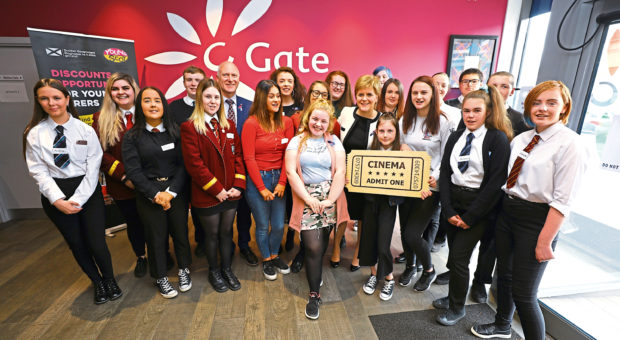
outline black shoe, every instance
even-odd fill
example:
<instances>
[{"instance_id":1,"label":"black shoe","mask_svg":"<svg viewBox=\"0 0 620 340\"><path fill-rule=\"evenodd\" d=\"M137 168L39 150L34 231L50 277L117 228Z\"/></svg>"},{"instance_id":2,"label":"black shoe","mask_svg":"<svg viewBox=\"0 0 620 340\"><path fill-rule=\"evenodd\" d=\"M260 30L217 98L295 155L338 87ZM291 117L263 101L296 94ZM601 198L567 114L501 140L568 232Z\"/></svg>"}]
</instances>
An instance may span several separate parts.
<instances>
[{"instance_id":1,"label":"black shoe","mask_svg":"<svg viewBox=\"0 0 620 340\"><path fill-rule=\"evenodd\" d=\"M275 268L271 260L266 260L268 261L263 261L263 273L266 279L271 281L276 280L277 276L277 273Z\"/></svg>"},{"instance_id":2,"label":"black shoe","mask_svg":"<svg viewBox=\"0 0 620 340\"><path fill-rule=\"evenodd\" d=\"M97 304L102 304L108 301L109 297L106 291L105 286L103 281L99 281L101 282L93 283L94 287L94 303Z\"/></svg>"},{"instance_id":3,"label":"black shoe","mask_svg":"<svg viewBox=\"0 0 620 340\"><path fill-rule=\"evenodd\" d=\"M293 229L289 229L287 232L285 244L285 249L287 252L291 251L294 247L295 243L294 240L295 232Z\"/></svg>"},{"instance_id":4,"label":"black shoe","mask_svg":"<svg viewBox=\"0 0 620 340\"><path fill-rule=\"evenodd\" d=\"M206 257L205 245L202 243L198 243L196 246L194 253L196 257Z\"/></svg>"},{"instance_id":5,"label":"black shoe","mask_svg":"<svg viewBox=\"0 0 620 340\"><path fill-rule=\"evenodd\" d=\"M487 301L487 295L486 288L484 284L480 284L474 281L470 289L470 296L473 301L477 303L486 303Z\"/></svg>"},{"instance_id":6,"label":"black shoe","mask_svg":"<svg viewBox=\"0 0 620 340\"><path fill-rule=\"evenodd\" d=\"M329 263L330 261L330 266L333 268L338 268L340 264L340 261L334 261L330 260Z\"/></svg>"},{"instance_id":7,"label":"black shoe","mask_svg":"<svg viewBox=\"0 0 620 340\"><path fill-rule=\"evenodd\" d=\"M414 290L421 292L427 290L436 278L437 277L436 272L433 267L433 269L431 272L423 271L421 276L415 284L414 286Z\"/></svg>"},{"instance_id":8,"label":"black shoe","mask_svg":"<svg viewBox=\"0 0 620 340\"><path fill-rule=\"evenodd\" d=\"M104 286L108 296L110 300L115 300L121 297L123 293L122 292L114 278L110 278L112 279L108 279L104 280Z\"/></svg>"},{"instance_id":9,"label":"black shoe","mask_svg":"<svg viewBox=\"0 0 620 340\"><path fill-rule=\"evenodd\" d=\"M434 243L431 248L431 252L433 253L438 252L445 246L446 246L446 242L444 241L439 243Z\"/></svg>"},{"instance_id":10,"label":"black shoe","mask_svg":"<svg viewBox=\"0 0 620 340\"><path fill-rule=\"evenodd\" d=\"M144 257L138 257L134 271L134 276L140 278L145 276L147 272L148 264L148 260Z\"/></svg>"},{"instance_id":11,"label":"black shoe","mask_svg":"<svg viewBox=\"0 0 620 340\"><path fill-rule=\"evenodd\" d=\"M465 317L466 314L464 310L459 313L448 309L448 310L442 313L436 317L436 321L440 324L446 326L451 326L455 325L458 321Z\"/></svg>"},{"instance_id":12,"label":"black shoe","mask_svg":"<svg viewBox=\"0 0 620 340\"><path fill-rule=\"evenodd\" d=\"M208 279L210 283L216 292L221 293L226 292L228 289L228 285L222 276L221 270L217 269L215 270L209 270L208 277Z\"/></svg>"},{"instance_id":13,"label":"black shoe","mask_svg":"<svg viewBox=\"0 0 620 340\"><path fill-rule=\"evenodd\" d=\"M179 289L181 292L185 292L189 291L192 287L192 282L190 274L189 268L185 268L183 269L179 269L178 275Z\"/></svg>"},{"instance_id":14,"label":"black shoe","mask_svg":"<svg viewBox=\"0 0 620 340\"><path fill-rule=\"evenodd\" d=\"M446 297L440 298L433 301L432 306L436 309L446 310L449 309L449 298L447 295Z\"/></svg>"},{"instance_id":15,"label":"black shoe","mask_svg":"<svg viewBox=\"0 0 620 340\"><path fill-rule=\"evenodd\" d=\"M241 288L241 284L230 268L225 268L227 269L223 269L221 273L223 278L226 282L231 291L235 291L239 290Z\"/></svg>"},{"instance_id":16,"label":"black shoe","mask_svg":"<svg viewBox=\"0 0 620 340\"><path fill-rule=\"evenodd\" d=\"M471 332L476 336L480 338L486 338L484 339L493 338L511 338L511 329L509 326L507 330L503 330L497 327L493 322L489 324L481 324L475 325L471 328Z\"/></svg>"},{"instance_id":17,"label":"black shoe","mask_svg":"<svg viewBox=\"0 0 620 340\"><path fill-rule=\"evenodd\" d=\"M441 274L437 275L437 280L436 278L435 284L440 285L446 285L449 283L450 277L450 271L448 271Z\"/></svg>"},{"instance_id":18,"label":"black shoe","mask_svg":"<svg viewBox=\"0 0 620 340\"><path fill-rule=\"evenodd\" d=\"M400 286L407 286L411 283L412 277L416 274L415 269L414 267L406 267L405 271L401 274L398 281Z\"/></svg>"},{"instance_id":19,"label":"black shoe","mask_svg":"<svg viewBox=\"0 0 620 340\"><path fill-rule=\"evenodd\" d=\"M302 269L304 261L304 256L303 256L301 251L297 253L297 254L293 260L293 261L290 267L292 272L294 273L298 273Z\"/></svg>"},{"instance_id":20,"label":"black shoe","mask_svg":"<svg viewBox=\"0 0 620 340\"><path fill-rule=\"evenodd\" d=\"M290 273L290 268L279 256L271 260L272 263L275 268L282 274L286 274Z\"/></svg>"},{"instance_id":21,"label":"black shoe","mask_svg":"<svg viewBox=\"0 0 620 340\"><path fill-rule=\"evenodd\" d=\"M406 261L405 252L401 253L396 257L394 259L394 263L405 263Z\"/></svg>"},{"instance_id":22,"label":"black shoe","mask_svg":"<svg viewBox=\"0 0 620 340\"><path fill-rule=\"evenodd\" d=\"M174 260L169 252L166 253L167 258L166 259L167 269L168 271L174 267L175 265L175 264Z\"/></svg>"},{"instance_id":23,"label":"black shoe","mask_svg":"<svg viewBox=\"0 0 620 340\"><path fill-rule=\"evenodd\" d=\"M254 254L250 248L241 248L240 251L241 256L245 259L247 264L251 266L257 266L258 264L258 259L256 255Z\"/></svg>"},{"instance_id":24,"label":"black shoe","mask_svg":"<svg viewBox=\"0 0 620 340\"><path fill-rule=\"evenodd\" d=\"M318 293L312 292L311 292L309 296L307 306L306 304L305 314L307 318L314 320L318 319L319 315L319 306L321 303L320 295Z\"/></svg>"},{"instance_id":25,"label":"black shoe","mask_svg":"<svg viewBox=\"0 0 620 340\"><path fill-rule=\"evenodd\" d=\"M168 299L176 297L178 295L178 291L172 287L167 277L163 277L163 278L158 279L155 284L159 289L160 293L163 297Z\"/></svg>"},{"instance_id":26,"label":"black shoe","mask_svg":"<svg viewBox=\"0 0 620 340\"><path fill-rule=\"evenodd\" d=\"M353 272L354 272L360 269L362 267L358 265L357 266L352 264L350 266L350 271Z\"/></svg>"}]
</instances>

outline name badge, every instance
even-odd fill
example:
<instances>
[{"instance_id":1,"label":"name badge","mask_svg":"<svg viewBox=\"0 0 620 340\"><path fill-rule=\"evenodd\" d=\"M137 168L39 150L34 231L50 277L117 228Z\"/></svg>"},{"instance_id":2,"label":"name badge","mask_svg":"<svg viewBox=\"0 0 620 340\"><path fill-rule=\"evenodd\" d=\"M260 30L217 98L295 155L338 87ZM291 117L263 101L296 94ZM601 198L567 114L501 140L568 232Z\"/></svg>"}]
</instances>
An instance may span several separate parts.
<instances>
[{"instance_id":1,"label":"name badge","mask_svg":"<svg viewBox=\"0 0 620 340\"><path fill-rule=\"evenodd\" d=\"M528 153L523 150L521 152L520 150L519 157L520 157L525 160L529 155L529 153Z\"/></svg>"},{"instance_id":2,"label":"name badge","mask_svg":"<svg viewBox=\"0 0 620 340\"><path fill-rule=\"evenodd\" d=\"M68 154L68 149L66 148L52 148L52 154Z\"/></svg>"},{"instance_id":3,"label":"name badge","mask_svg":"<svg viewBox=\"0 0 620 340\"><path fill-rule=\"evenodd\" d=\"M288 143L289 139L288 138L284 138L281 140L281 144L285 144Z\"/></svg>"},{"instance_id":4,"label":"name badge","mask_svg":"<svg viewBox=\"0 0 620 340\"><path fill-rule=\"evenodd\" d=\"M458 162L469 162L470 158L470 155L465 155L463 156L458 156L457 159Z\"/></svg>"},{"instance_id":5,"label":"name badge","mask_svg":"<svg viewBox=\"0 0 620 340\"><path fill-rule=\"evenodd\" d=\"M234 139L234 134L232 133L227 133L226 136L228 139Z\"/></svg>"},{"instance_id":6,"label":"name badge","mask_svg":"<svg viewBox=\"0 0 620 340\"><path fill-rule=\"evenodd\" d=\"M76 143L78 145L87 145L87 141L85 140L77 140Z\"/></svg>"},{"instance_id":7,"label":"name badge","mask_svg":"<svg viewBox=\"0 0 620 340\"><path fill-rule=\"evenodd\" d=\"M166 151L174 149L174 143L170 143L168 144L162 145L161 147L163 151Z\"/></svg>"}]
</instances>

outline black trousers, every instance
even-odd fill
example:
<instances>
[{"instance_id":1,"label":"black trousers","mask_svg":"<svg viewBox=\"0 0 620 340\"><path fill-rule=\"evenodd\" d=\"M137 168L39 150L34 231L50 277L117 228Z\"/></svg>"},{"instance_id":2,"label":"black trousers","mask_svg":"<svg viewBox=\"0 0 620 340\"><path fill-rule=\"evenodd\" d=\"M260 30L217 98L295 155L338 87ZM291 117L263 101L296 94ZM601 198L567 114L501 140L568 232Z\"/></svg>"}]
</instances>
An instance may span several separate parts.
<instances>
[{"instance_id":1,"label":"black trousers","mask_svg":"<svg viewBox=\"0 0 620 340\"><path fill-rule=\"evenodd\" d=\"M194 239L197 244L204 244L205 234L204 227L203 229L202 223L200 220L200 215L194 207L191 207L190 210L191 215L194 228Z\"/></svg>"},{"instance_id":2,"label":"black trousers","mask_svg":"<svg viewBox=\"0 0 620 340\"><path fill-rule=\"evenodd\" d=\"M361 228L359 257L361 266L373 266L377 263L377 278L382 279L393 271L393 259L390 248L393 231L396 218L396 206L390 206L388 200L388 196L378 195L372 195L373 201L366 201L365 206L363 220L363 228Z\"/></svg>"},{"instance_id":3,"label":"black trousers","mask_svg":"<svg viewBox=\"0 0 620 340\"><path fill-rule=\"evenodd\" d=\"M146 243L145 231L137 211L136 198L121 200L113 200L121 212L125 220L127 227L127 235L133 250L136 256L139 257L146 255L145 249Z\"/></svg>"},{"instance_id":4,"label":"black trousers","mask_svg":"<svg viewBox=\"0 0 620 340\"><path fill-rule=\"evenodd\" d=\"M100 186L98 184L95 190L87 202L82 206L82 210L75 214L65 214L52 205L47 198L42 195L41 200L43 208L46 214L52 221L60 232L71 250L76 261L86 275L94 282L99 282L103 279L110 279L114 278L112 263L111 257L105 239L105 208ZM53 179L67 198L71 197L83 179L83 176L65 179Z\"/></svg>"},{"instance_id":5,"label":"black trousers","mask_svg":"<svg viewBox=\"0 0 620 340\"><path fill-rule=\"evenodd\" d=\"M430 250L432 245L427 240L423 238L423 234L439 202L438 192L433 192L433 195L423 200L419 198L407 198L401 206L401 225L405 226L403 231L404 237L403 236L404 243L413 251L425 270L430 270L432 266ZM410 256L411 252L405 251L406 256Z\"/></svg>"},{"instance_id":6,"label":"black trousers","mask_svg":"<svg viewBox=\"0 0 620 340\"><path fill-rule=\"evenodd\" d=\"M548 262L539 263L535 257L535 250L539 235L548 215L549 206L545 204L528 202L510 197L504 196L501 212L497 224L496 233L498 280L498 305L495 323L500 327L509 328L516 307L523 327L525 339L545 339L545 328L544 319L538 302L537 293L539 285ZM557 236L552 243L553 250L557 242Z\"/></svg>"},{"instance_id":7,"label":"black trousers","mask_svg":"<svg viewBox=\"0 0 620 340\"><path fill-rule=\"evenodd\" d=\"M472 253L476 245L490 224L490 219L482 219L468 229L463 229L450 224L444 216L443 218L448 241L449 251L448 262L447 266L450 271L449 291L450 309L459 313L463 311L469 286L469 265ZM451 189L451 202L455 211L460 215L466 212L471 204L476 198L479 192L466 191L453 186Z\"/></svg>"},{"instance_id":8,"label":"black trousers","mask_svg":"<svg viewBox=\"0 0 620 340\"><path fill-rule=\"evenodd\" d=\"M136 199L138 212L145 228L148 248L148 253L150 272L153 278L158 279L167 276L167 268L166 245L168 242L168 235L172 236L178 268L188 268L191 263L191 254L188 236L188 203L187 199L183 193L179 193L176 198L171 199L171 208L166 211L159 205L152 202L139 193Z\"/></svg>"},{"instance_id":9,"label":"black trousers","mask_svg":"<svg viewBox=\"0 0 620 340\"><path fill-rule=\"evenodd\" d=\"M478 252L477 266L474 275L474 281L479 284L491 284L497 256L496 254L495 231L495 227L486 228L485 232L480 241L479 254Z\"/></svg>"}]
</instances>

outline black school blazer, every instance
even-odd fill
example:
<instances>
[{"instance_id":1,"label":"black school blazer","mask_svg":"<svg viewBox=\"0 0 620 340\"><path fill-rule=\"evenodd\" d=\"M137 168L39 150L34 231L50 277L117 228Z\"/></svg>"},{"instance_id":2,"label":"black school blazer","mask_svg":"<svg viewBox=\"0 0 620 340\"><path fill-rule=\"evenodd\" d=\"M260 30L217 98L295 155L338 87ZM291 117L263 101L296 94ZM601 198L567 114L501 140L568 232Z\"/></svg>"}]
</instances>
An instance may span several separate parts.
<instances>
[{"instance_id":1,"label":"black school blazer","mask_svg":"<svg viewBox=\"0 0 620 340\"><path fill-rule=\"evenodd\" d=\"M474 225L481 219L488 217L496 208L502 195L501 186L506 182L507 176L507 170L510 153L510 145L506 135L501 131L494 129L489 129L484 138L482 146L482 153L484 174L479 193L474 201L470 205L465 213L460 215L461 219L470 226ZM450 165L450 159L455 143L467 129L458 129L450 135L445 147L441 164L440 189L440 194L442 213L447 219L458 214L452 207L450 187L452 186L451 177L453 171Z\"/></svg>"}]
</instances>

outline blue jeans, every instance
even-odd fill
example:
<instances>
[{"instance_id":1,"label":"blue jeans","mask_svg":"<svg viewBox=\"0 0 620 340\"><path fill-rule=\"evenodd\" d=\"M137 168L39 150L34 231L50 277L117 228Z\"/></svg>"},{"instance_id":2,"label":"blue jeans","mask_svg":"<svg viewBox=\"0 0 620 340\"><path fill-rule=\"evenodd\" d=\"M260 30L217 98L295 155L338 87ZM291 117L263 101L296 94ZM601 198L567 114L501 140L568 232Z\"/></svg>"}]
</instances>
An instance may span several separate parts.
<instances>
[{"instance_id":1,"label":"blue jeans","mask_svg":"<svg viewBox=\"0 0 620 340\"><path fill-rule=\"evenodd\" d=\"M273 255L277 255L283 235L285 212L285 197L280 198L276 196L273 201L265 201L249 176L247 176L246 198L249 205L256 224L256 232L255 236L260 251L263 258L268 258ZM263 183L267 189L273 192L280 179L281 169L274 169L276 170L260 171L260 173ZM271 230L268 229L271 223Z\"/></svg>"}]
</instances>

